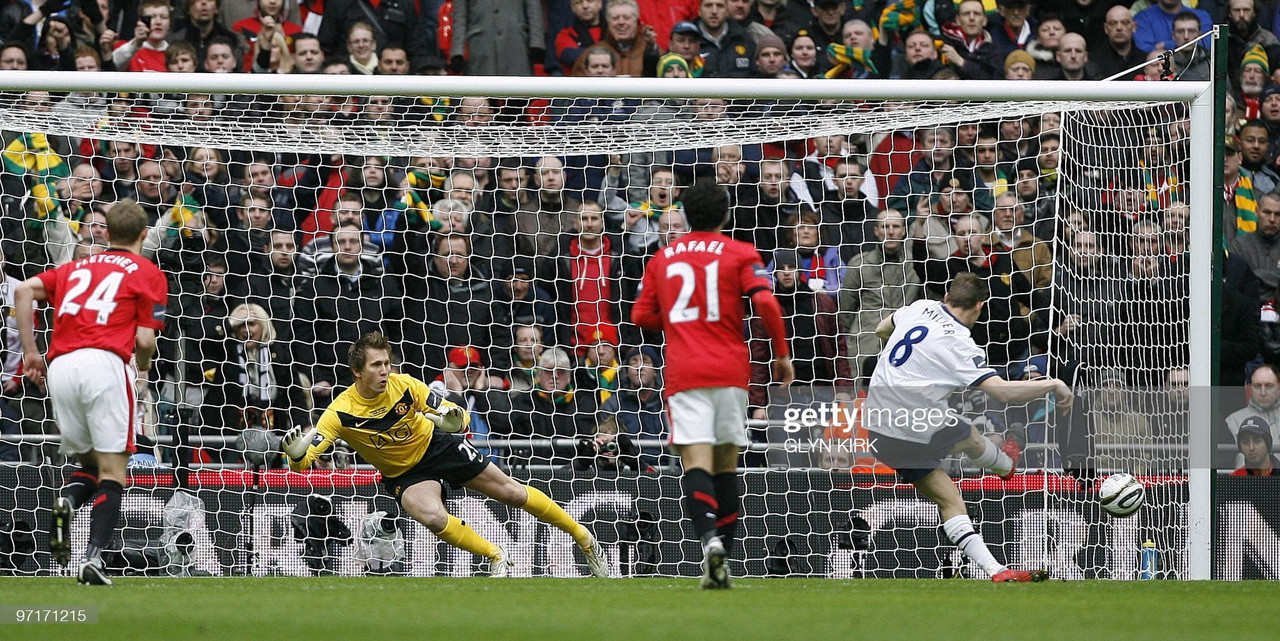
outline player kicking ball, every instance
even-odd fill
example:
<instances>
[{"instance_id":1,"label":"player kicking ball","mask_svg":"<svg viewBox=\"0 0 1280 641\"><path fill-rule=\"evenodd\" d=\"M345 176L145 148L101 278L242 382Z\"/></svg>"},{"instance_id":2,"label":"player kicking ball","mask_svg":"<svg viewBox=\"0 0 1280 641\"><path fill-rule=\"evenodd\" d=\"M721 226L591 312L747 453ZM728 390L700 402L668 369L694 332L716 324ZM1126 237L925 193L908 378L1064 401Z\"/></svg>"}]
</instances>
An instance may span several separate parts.
<instances>
[{"instance_id":1,"label":"player kicking ball","mask_svg":"<svg viewBox=\"0 0 1280 641\"><path fill-rule=\"evenodd\" d=\"M949 455L963 452L974 464L1007 479L1011 478L1021 449L1010 439L1003 451L948 407L950 395L971 386L1004 403L1025 403L1054 393L1058 409L1066 411L1074 399L1068 385L1057 379L1044 378L1028 381L1006 381L985 364L985 355L969 334L990 295L986 285L973 274L961 274L954 279L943 302L922 300L898 310L879 324L875 332L886 344L878 359L863 410L864 426L876 440L876 456L939 507L944 530L949 539L996 582L1038 582L1049 578L1044 570L1027 571L1010 569L996 560L974 528L957 485L938 465Z\"/></svg>"},{"instance_id":2,"label":"player kicking ball","mask_svg":"<svg viewBox=\"0 0 1280 641\"><path fill-rule=\"evenodd\" d=\"M344 439L358 454L382 473L384 487L396 498L405 511L447 543L490 560L490 576L508 577L511 562L504 548L489 541L444 508L444 485L469 488L511 507L519 508L571 535L582 550L592 576L608 577L608 570L603 551L593 535L540 490L514 482L457 432L464 432L471 422L468 411L431 391L426 384L410 376L392 372L392 349L387 339L375 331L359 338L348 351L348 363L356 382L337 396L324 412L316 426L306 432L299 426L288 431L281 444L293 471L305 470L338 439Z\"/></svg>"},{"instance_id":3,"label":"player kicking ball","mask_svg":"<svg viewBox=\"0 0 1280 641\"><path fill-rule=\"evenodd\" d=\"M684 468L682 482L686 512L703 547L703 589L724 589L732 587L726 561L732 550L739 517L740 493L737 475L738 451L750 443L746 430L747 391L750 378L750 354L743 334L746 297L767 328L775 358L772 365L775 382L785 386L794 379L781 309L755 247L720 233L728 214L727 191L712 180L700 180L681 196L690 233L656 253L646 265L641 288L631 319L639 327L664 331L666 340L665 394L671 431L671 442Z\"/></svg>"}]
</instances>

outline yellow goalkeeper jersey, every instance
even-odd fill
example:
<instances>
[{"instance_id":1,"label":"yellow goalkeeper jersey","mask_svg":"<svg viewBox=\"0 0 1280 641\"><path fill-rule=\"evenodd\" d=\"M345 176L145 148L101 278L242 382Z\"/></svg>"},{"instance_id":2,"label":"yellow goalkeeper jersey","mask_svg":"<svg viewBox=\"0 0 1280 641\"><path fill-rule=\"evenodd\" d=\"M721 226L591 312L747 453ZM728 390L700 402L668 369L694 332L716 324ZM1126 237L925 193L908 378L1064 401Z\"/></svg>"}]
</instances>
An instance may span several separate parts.
<instances>
[{"instance_id":1,"label":"yellow goalkeeper jersey","mask_svg":"<svg viewBox=\"0 0 1280 641\"><path fill-rule=\"evenodd\" d=\"M396 477L406 472L420 461L432 437L436 424L421 412L428 410L439 412L456 405L430 390L426 384L408 375L392 373L383 394L373 400L362 397L353 385L337 396L323 413L317 425L317 433L301 461L289 461L291 469L299 471L307 468L338 439L346 441L365 461L374 466L386 477Z\"/></svg>"}]
</instances>

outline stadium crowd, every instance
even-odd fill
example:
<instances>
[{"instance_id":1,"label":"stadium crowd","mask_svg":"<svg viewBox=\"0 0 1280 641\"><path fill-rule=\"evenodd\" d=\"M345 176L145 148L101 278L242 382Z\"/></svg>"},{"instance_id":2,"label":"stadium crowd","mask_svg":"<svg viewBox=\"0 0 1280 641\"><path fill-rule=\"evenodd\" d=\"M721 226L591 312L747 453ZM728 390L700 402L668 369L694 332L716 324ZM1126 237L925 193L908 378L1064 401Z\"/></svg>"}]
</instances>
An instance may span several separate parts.
<instances>
[{"instance_id":1,"label":"stadium crowd","mask_svg":"<svg viewBox=\"0 0 1280 641\"><path fill-rule=\"evenodd\" d=\"M403 157L257 153L3 131L5 170L0 180L7 284L104 247L103 210L122 198L137 199L155 224L145 250L169 274L173 294L152 389L160 400L161 430L187 420L210 436L307 424L352 377L344 363L347 346L365 331L380 330L397 344L403 370L462 400L476 413L473 431L494 436L579 439L576 446L501 450L508 462L645 468L665 463L661 449L641 449L633 440L666 438L660 339L629 324L629 312L646 259L687 232L678 198L697 176L714 176L731 194L726 233L757 246L786 314L799 387L839 389L837 401L855 397L881 349L872 330L888 313L921 297L938 298L956 273L976 272L990 284L993 298L974 332L990 361L1013 377L1076 372L1099 393L1077 410L1087 430L1066 434L1048 424L1045 408L973 410L999 434L1013 428L1059 448L1028 451L1027 465L1101 467L1186 441L1188 142L1185 110L1161 108L1084 115L1070 138L1059 113L890 132L603 156ZM305 0L186 0L173 7L166 0L9 2L0 13L0 69L291 74L434 74L856 79L1204 80L1209 72L1207 48L1185 46L1217 22L1228 22L1231 81L1225 178L1230 261L1223 295L1222 384L1243 386L1257 362L1280 362L1280 319L1273 302L1280 283L1280 139L1280 13L1270 1L963 0L714 0ZM517 100L382 97L70 94L28 93L7 98L28 111L198 123L225 116L317 130L489 125L517 121L556 126L617 122L674 123L821 113L822 103L745 104L722 100ZM6 432L51 433L40 390L23 385L14 349L5 362L3 419ZM752 417L776 419L763 329L753 325ZM1115 175L1098 174L1102 154L1125 154ZM231 449L208 448L213 461L238 462ZM848 468L850 461L823 454L822 465ZM201 409L196 417L173 411L183 401ZM1177 467L1176 455L1150 462L1151 467ZM0 458L17 459L18 450L0 445ZM1267 423L1280 440L1280 417Z\"/></svg>"}]
</instances>

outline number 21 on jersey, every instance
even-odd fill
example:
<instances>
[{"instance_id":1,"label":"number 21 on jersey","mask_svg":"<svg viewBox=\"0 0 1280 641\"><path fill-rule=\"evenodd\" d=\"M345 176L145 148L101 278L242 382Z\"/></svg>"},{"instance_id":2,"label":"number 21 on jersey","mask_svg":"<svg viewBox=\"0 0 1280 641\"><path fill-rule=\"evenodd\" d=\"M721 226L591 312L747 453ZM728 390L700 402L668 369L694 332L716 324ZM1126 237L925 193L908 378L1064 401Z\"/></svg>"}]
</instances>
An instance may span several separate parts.
<instances>
[{"instance_id":1,"label":"number 21 on jersey","mask_svg":"<svg viewBox=\"0 0 1280 641\"><path fill-rule=\"evenodd\" d=\"M703 317L701 308L689 305L698 284L698 277L693 266L685 262L672 262L667 265L666 274L667 279L680 278L681 284L677 299L669 312L668 321L673 324L694 321L701 319L710 322L718 322L720 318L720 304L718 288L719 259L706 265L703 269L704 274L706 311Z\"/></svg>"},{"instance_id":2,"label":"number 21 on jersey","mask_svg":"<svg viewBox=\"0 0 1280 641\"><path fill-rule=\"evenodd\" d=\"M92 272L88 269L76 269L67 276L71 285L58 310L57 316L68 315L77 316L83 308L97 313L96 322L100 325L106 325L110 316L117 306L115 299L125 272L112 272L107 274L97 285L82 304L79 300L92 285Z\"/></svg>"}]
</instances>

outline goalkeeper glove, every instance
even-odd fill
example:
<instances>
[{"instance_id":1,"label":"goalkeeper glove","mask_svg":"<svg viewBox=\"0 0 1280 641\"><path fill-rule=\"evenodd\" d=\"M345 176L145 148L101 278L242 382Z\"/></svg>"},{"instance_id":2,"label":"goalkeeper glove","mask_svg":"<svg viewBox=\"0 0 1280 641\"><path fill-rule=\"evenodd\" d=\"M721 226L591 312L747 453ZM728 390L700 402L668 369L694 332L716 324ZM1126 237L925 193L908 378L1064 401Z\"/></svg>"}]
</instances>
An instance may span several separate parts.
<instances>
[{"instance_id":1,"label":"goalkeeper glove","mask_svg":"<svg viewBox=\"0 0 1280 641\"><path fill-rule=\"evenodd\" d=\"M306 455L312 439L317 429L313 427L304 434L301 427L295 427L286 432L281 444L282 450L292 461L301 461Z\"/></svg>"},{"instance_id":2,"label":"goalkeeper glove","mask_svg":"<svg viewBox=\"0 0 1280 641\"><path fill-rule=\"evenodd\" d=\"M435 420L436 426L445 431L451 433L462 433L468 430L470 422L470 415L465 409L457 405L452 405L448 407L442 408L439 414L439 418Z\"/></svg>"}]
</instances>

